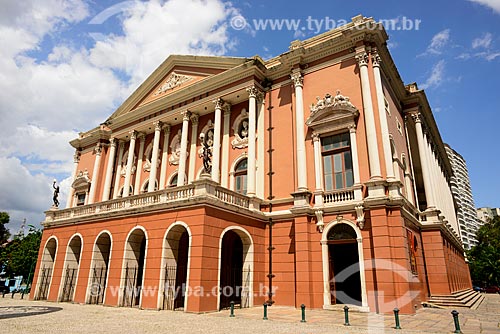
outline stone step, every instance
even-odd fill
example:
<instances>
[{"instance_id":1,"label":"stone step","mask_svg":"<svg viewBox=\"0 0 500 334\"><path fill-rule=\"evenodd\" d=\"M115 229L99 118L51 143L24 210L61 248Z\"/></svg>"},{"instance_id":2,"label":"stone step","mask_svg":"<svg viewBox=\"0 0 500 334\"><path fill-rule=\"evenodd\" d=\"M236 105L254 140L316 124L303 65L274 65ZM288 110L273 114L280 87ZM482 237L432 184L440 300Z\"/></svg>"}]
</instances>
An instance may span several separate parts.
<instances>
[{"instance_id":1,"label":"stone step","mask_svg":"<svg viewBox=\"0 0 500 334\"><path fill-rule=\"evenodd\" d=\"M470 289L455 292L450 295L433 295L427 302L421 303L426 307L459 307L475 309L481 304L484 299L483 295Z\"/></svg>"}]
</instances>

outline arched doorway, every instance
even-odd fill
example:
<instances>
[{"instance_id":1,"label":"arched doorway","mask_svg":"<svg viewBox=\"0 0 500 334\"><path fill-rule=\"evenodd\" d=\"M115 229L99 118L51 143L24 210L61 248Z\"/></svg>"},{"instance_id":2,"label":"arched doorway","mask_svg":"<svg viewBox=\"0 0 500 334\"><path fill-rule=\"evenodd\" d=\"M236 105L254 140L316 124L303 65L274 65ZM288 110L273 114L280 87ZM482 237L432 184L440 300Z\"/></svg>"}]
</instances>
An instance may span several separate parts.
<instances>
[{"instance_id":1,"label":"arched doorway","mask_svg":"<svg viewBox=\"0 0 500 334\"><path fill-rule=\"evenodd\" d=\"M332 227L328 233L327 238L329 265L329 275L331 304L349 304L361 306L362 304L361 279L359 261L358 245L356 232L352 227L347 224L340 223Z\"/></svg>"},{"instance_id":2,"label":"arched doorway","mask_svg":"<svg viewBox=\"0 0 500 334\"><path fill-rule=\"evenodd\" d=\"M63 302L73 301L75 288L78 274L81 254L82 246L82 238L78 235L74 235L68 244L66 255L63 277L62 276L63 281L62 290L60 298L60 301Z\"/></svg>"},{"instance_id":3,"label":"arched doorway","mask_svg":"<svg viewBox=\"0 0 500 334\"><path fill-rule=\"evenodd\" d=\"M190 241L190 235L186 227L180 224L176 224L169 229L166 235L164 243L164 261L163 286L163 300L161 307L168 310L185 310L188 273L188 265Z\"/></svg>"},{"instance_id":4,"label":"arched doorway","mask_svg":"<svg viewBox=\"0 0 500 334\"><path fill-rule=\"evenodd\" d=\"M46 300L47 298L51 282L53 268L55 260L55 255L57 251L57 242L56 238L52 237L47 242L44 248L38 278L38 288L35 295L34 300Z\"/></svg>"},{"instance_id":5,"label":"arched doorway","mask_svg":"<svg viewBox=\"0 0 500 334\"><path fill-rule=\"evenodd\" d=\"M107 232L102 232L97 238L94 246L92 258L92 266L90 269L90 276L89 297L87 302L90 304L101 304L104 302L109 264L111 248L112 243L110 234Z\"/></svg>"},{"instance_id":6,"label":"arched doorway","mask_svg":"<svg viewBox=\"0 0 500 334\"><path fill-rule=\"evenodd\" d=\"M242 229L229 229L223 233L220 252L219 291L219 309L229 308L232 301L241 307L248 307L252 306L253 262L253 243L248 233Z\"/></svg>"},{"instance_id":7,"label":"arched doorway","mask_svg":"<svg viewBox=\"0 0 500 334\"><path fill-rule=\"evenodd\" d=\"M130 233L126 242L124 258L124 265L122 277L123 277L122 306L131 307L136 307L140 305L140 298L142 290L145 262L147 237L144 231L140 228L136 228L133 232Z\"/></svg>"}]
</instances>

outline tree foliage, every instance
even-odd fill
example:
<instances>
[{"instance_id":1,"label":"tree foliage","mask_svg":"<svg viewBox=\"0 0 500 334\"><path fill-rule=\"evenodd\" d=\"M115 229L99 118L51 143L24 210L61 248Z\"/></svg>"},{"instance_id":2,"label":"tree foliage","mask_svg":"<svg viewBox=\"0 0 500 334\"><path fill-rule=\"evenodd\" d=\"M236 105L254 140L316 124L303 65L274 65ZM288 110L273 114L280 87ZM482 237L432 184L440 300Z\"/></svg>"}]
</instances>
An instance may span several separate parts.
<instances>
[{"instance_id":1,"label":"tree foliage","mask_svg":"<svg viewBox=\"0 0 500 334\"><path fill-rule=\"evenodd\" d=\"M0 271L4 271L6 277L23 276L25 280L30 280L32 277L36 262L42 234L41 230L37 229L33 226L29 224L29 231L27 235L16 235L14 239L0 247ZM9 218L8 214L2 212L0 215L4 220L4 213L7 217L7 222Z\"/></svg>"},{"instance_id":2,"label":"tree foliage","mask_svg":"<svg viewBox=\"0 0 500 334\"><path fill-rule=\"evenodd\" d=\"M10 219L9 214L5 212L0 212L0 245L4 244L8 239L10 236L8 229L4 226L9 223Z\"/></svg>"},{"instance_id":3,"label":"tree foliage","mask_svg":"<svg viewBox=\"0 0 500 334\"><path fill-rule=\"evenodd\" d=\"M477 236L478 244L468 252L468 257L470 262L471 278L476 284L487 285L500 285L500 217L495 217L495 218L486 223L478 229Z\"/></svg>"}]
</instances>

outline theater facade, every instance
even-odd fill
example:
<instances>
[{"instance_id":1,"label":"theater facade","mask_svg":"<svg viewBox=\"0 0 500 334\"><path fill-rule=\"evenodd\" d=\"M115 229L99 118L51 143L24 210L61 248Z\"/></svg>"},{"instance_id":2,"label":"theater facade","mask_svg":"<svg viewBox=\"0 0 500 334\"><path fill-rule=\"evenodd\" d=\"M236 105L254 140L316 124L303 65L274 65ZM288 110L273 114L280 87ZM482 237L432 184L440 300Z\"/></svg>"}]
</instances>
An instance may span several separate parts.
<instances>
[{"instance_id":1,"label":"theater facade","mask_svg":"<svg viewBox=\"0 0 500 334\"><path fill-rule=\"evenodd\" d=\"M446 295L472 288L449 184L452 170L426 94L415 83L404 85L387 47L388 36L382 26L370 18L356 16L349 24L303 41L293 41L288 50L273 59L170 55L107 120L70 141L75 149L73 179L66 208L52 208L47 211L31 295L31 299L194 312L217 311L228 307L232 300L237 306L250 307L264 304L327 309L350 305L363 311L390 312L397 306L403 313L412 313L434 295Z\"/></svg>"}]
</instances>

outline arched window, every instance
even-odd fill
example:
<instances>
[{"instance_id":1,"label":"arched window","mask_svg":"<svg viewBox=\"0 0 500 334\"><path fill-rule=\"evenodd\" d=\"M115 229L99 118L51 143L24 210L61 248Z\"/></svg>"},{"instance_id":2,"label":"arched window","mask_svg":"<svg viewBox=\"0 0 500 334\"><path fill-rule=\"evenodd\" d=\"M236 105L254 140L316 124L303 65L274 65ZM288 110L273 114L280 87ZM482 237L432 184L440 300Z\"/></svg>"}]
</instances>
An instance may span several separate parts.
<instances>
[{"instance_id":1,"label":"arched window","mask_svg":"<svg viewBox=\"0 0 500 334\"><path fill-rule=\"evenodd\" d=\"M239 162L235 168L234 176L235 180L235 188L234 190L239 193L246 195L247 191L247 159L245 158Z\"/></svg>"},{"instance_id":2,"label":"arched window","mask_svg":"<svg viewBox=\"0 0 500 334\"><path fill-rule=\"evenodd\" d=\"M171 177L170 181L168 186L171 187L175 187L177 186L178 174L177 172L175 175Z\"/></svg>"},{"instance_id":3,"label":"arched window","mask_svg":"<svg viewBox=\"0 0 500 334\"><path fill-rule=\"evenodd\" d=\"M324 178L325 190L327 191L349 187L353 186L353 173L349 133L342 133L344 134L335 135L321 138Z\"/></svg>"},{"instance_id":4,"label":"arched window","mask_svg":"<svg viewBox=\"0 0 500 334\"><path fill-rule=\"evenodd\" d=\"M149 184L149 180L147 180L144 184L144 186L142 188L142 193L147 193L148 191ZM155 182L154 191L157 191L158 189L158 183L155 179Z\"/></svg>"},{"instance_id":5,"label":"arched window","mask_svg":"<svg viewBox=\"0 0 500 334\"><path fill-rule=\"evenodd\" d=\"M122 186L119 193L118 197L120 198L123 197L124 186ZM131 184L129 187L129 195L132 195L133 193L133 187Z\"/></svg>"}]
</instances>

